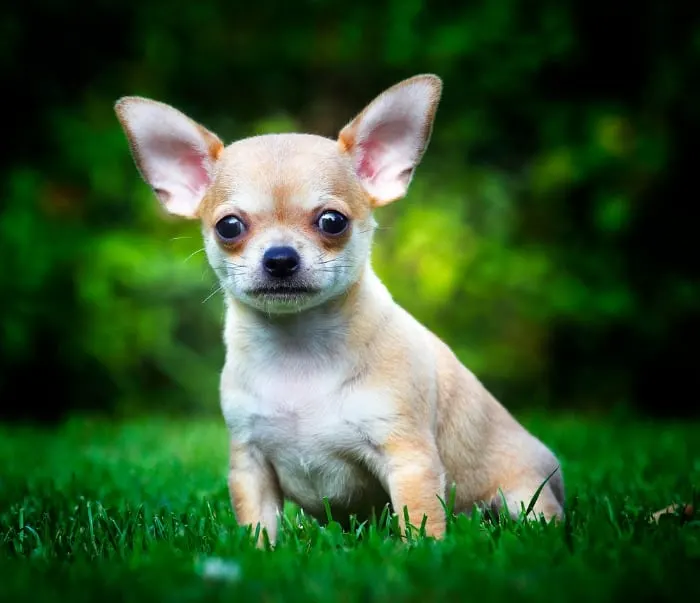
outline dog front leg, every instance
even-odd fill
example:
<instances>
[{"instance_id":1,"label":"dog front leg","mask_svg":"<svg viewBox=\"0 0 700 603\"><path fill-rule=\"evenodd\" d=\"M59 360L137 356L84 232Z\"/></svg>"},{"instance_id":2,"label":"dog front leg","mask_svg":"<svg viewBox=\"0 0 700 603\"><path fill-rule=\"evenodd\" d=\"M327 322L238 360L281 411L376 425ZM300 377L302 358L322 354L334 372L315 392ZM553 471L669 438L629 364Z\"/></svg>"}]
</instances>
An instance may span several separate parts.
<instances>
[{"instance_id":1,"label":"dog front leg","mask_svg":"<svg viewBox=\"0 0 700 603\"><path fill-rule=\"evenodd\" d=\"M425 516L425 535L442 539L446 528L445 514L440 498L445 498L445 473L435 444L429 437L424 439L391 439L384 447L387 462L386 479L394 512L398 514L402 532L406 530L404 509L407 509L410 524L416 528L420 527Z\"/></svg>"},{"instance_id":2,"label":"dog front leg","mask_svg":"<svg viewBox=\"0 0 700 603\"><path fill-rule=\"evenodd\" d=\"M264 545L263 529L267 531L268 539L273 545L277 539L278 515L282 508L283 500L277 477L272 467L259 450L248 445L231 442L230 465L228 483L232 505L238 524L242 526L252 526L254 532L259 523L260 532L257 542L258 547Z\"/></svg>"}]
</instances>

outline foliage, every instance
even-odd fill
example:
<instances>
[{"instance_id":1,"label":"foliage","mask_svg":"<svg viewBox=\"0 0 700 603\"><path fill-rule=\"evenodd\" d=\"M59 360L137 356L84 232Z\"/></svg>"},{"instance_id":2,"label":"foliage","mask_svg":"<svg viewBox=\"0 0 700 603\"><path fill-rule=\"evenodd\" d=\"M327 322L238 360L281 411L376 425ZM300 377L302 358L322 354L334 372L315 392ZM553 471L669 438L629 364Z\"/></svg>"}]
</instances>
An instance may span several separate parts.
<instances>
[{"instance_id":1,"label":"foliage","mask_svg":"<svg viewBox=\"0 0 700 603\"><path fill-rule=\"evenodd\" d=\"M221 300L217 295L202 305L215 283L201 256L197 225L166 220L135 170L111 106L119 96L136 93L172 103L229 140L256 133L301 129L331 136L384 87L414 73L432 71L444 78L445 88L431 146L407 199L382 211L375 255L377 269L399 301L451 344L476 373L512 406L549 403L606 407L621 401L658 410L659 387L673 398L694 366L679 348L688 331L698 325L698 288L692 226L679 203L694 169L689 160L700 116L696 73L700 64L700 31L691 17L655 3L477 1L457 8L443 0L336 3L326 1L234 3L99 2L79 6L29 0L3 6L0 57L7 89L15 90L19 116L10 120L0 212L0 317L0 396L16 401L18 391L51 399L53 410L164 407L173 409L215 407L217 371L221 360ZM42 19L51 23L38 44L32 32ZM664 411L680 412L680 405L663 404ZM78 22L82 33L67 35Z\"/></svg>"}]
</instances>

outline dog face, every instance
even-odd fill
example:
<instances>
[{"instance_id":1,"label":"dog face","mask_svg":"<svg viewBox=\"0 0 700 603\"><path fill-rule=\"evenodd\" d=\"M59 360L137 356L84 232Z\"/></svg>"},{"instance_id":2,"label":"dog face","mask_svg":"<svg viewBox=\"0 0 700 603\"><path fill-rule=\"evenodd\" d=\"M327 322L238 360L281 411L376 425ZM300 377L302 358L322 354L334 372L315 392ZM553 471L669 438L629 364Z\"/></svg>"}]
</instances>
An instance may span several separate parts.
<instances>
[{"instance_id":1,"label":"dog face","mask_svg":"<svg viewBox=\"0 0 700 603\"><path fill-rule=\"evenodd\" d=\"M237 299L258 309L273 313L297 311L319 304L344 292L358 279L368 258L373 228L370 199L354 176L349 157L340 153L334 141L311 135L270 135L247 139L234 143L223 151L211 188L205 197L199 210L208 258L225 289Z\"/></svg>"},{"instance_id":2,"label":"dog face","mask_svg":"<svg viewBox=\"0 0 700 603\"><path fill-rule=\"evenodd\" d=\"M126 97L116 103L116 113L126 134L138 169L169 213L200 219L208 259L226 292L245 305L273 314L303 311L343 294L360 278L369 258L374 222L373 209L404 196L428 143L441 90L441 82L436 76L426 75L408 79L383 92L342 130L337 141L308 134L265 135L240 140L226 147L215 134L166 104L137 97Z\"/></svg>"}]
</instances>

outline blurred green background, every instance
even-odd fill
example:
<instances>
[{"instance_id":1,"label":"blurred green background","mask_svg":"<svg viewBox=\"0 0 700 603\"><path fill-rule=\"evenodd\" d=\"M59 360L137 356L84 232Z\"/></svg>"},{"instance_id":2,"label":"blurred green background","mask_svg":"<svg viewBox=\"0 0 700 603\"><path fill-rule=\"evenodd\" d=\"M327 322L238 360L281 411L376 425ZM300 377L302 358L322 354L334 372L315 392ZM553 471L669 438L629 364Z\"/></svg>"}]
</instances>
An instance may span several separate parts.
<instances>
[{"instance_id":1,"label":"blurred green background","mask_svg":"<svg viewBox=\"0 0 700 603\"><path fill-rule=\"evenodd\" d=\"M467 3L413 0L334 2L327 0L273 1L253 3L98 0L88 3L27 0L0 8L0 57L5 101L0 202L0 397L4 417L57 418L68 412L216 411L223 305L202 252L198 224L167 218L136 171L112 107L121 95L145 95L174 105L230 142L256 133L301 130L332 136L379 92L402 78L426 71L440 75L445 86L431 145L406 199L378 212L375 267L399 302L453 346L462 360L513 410L537 407L605 412L622 407L662 414L697 414L695 398L685 393L696 381L699 292L693 206L700 116L700 31L697 9L691 3L561 0L478 0ZM45 412L26 402L30 396L42 400Z\"/></svg>"}]
</instances>

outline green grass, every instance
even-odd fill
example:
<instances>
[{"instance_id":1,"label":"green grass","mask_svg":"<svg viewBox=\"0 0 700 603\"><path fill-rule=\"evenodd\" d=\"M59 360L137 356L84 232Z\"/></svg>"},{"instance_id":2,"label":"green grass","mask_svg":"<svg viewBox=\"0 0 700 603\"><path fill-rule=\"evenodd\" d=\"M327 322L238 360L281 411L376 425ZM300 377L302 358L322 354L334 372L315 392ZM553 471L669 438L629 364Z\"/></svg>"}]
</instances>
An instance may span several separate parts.
<instances>
[{"instance_id":1,"label":"green grass","mask_svg":"<svg viewBox=\"0 0 700 603\"><path fill-rule=\"evenodd\" d=\"M525 423L561 456L570 502L565 525L483 522L477 514L453 520L447 539L440 543L421 538L404 544L383 525L369 525L344 534L336 523L324 528L288 510L279 546L273 551L255 550L232 517L226 490L226 436L222 422L214 419L181 420L156 419L119 423L75 419L54 431L0 426L0 597L9 601L94 601L103 598L133 601L382 601L528 600L533 601L700 600L700 519L669 515L656 524L649 521L650 513L677 501L691 502L700 485L700 425L587 419L530 417ZM206 578L203 571L207 559L221 560L229 579Z\"/></svg>"}]
</instances>

